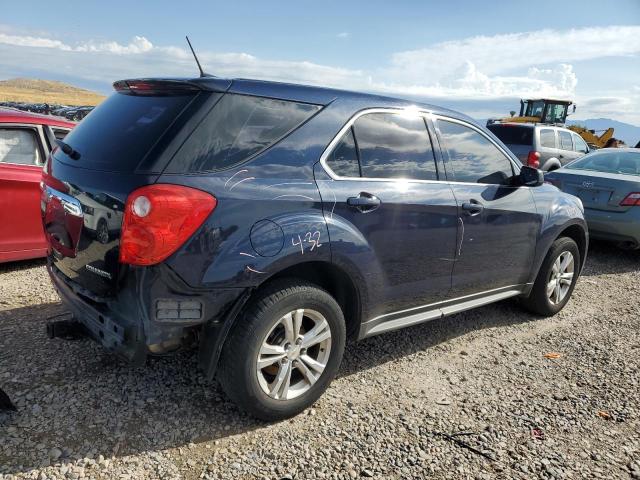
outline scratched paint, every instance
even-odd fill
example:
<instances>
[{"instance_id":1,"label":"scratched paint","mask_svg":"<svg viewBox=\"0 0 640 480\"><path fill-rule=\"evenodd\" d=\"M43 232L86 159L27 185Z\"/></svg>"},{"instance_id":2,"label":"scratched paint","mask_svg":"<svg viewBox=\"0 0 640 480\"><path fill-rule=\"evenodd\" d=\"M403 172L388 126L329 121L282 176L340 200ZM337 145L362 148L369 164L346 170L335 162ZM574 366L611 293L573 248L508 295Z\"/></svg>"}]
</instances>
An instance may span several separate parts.
<instances>
[{"instance_id":1,"label":"scratched paint","mask_svg":"<svg viewBox=\"0 0 640 480\"><path fill-rule=\"evenodd\" d=\"M228 179L227 180L224 185L225 189L231 180L238 175L242 173L248 173L248 169L242 169L235 173Z\"/></svg>"}]
</instances>

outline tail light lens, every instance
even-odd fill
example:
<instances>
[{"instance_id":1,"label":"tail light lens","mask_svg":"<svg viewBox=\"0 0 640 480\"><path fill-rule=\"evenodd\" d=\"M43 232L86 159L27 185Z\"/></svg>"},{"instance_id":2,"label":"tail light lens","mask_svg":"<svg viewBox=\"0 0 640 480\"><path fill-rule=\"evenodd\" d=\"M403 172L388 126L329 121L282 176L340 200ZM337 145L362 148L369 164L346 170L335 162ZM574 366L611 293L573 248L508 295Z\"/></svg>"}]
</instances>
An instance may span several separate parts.
<instances>
[{"instance_id":1,"label":"tail light lens","mask_svg":"<svg viewBox=\"0 0 640 480\"><path fill-rule=\"evenodd\" d=\"M540 153L536 151L530 151L527 158L527 165L534 168L538 168L540 167L540 163L539 161L540 157Z\"/></svg>"},{"instance_id":2,"label":"tail light lens","mask_svg":"<svg viewBox=\"0 0 640 480\"><path fill-rule=\"evenodd\" d=\"M126 202L121 234L119 262L136 265L152 265L161 262L173 253L197 230L216 207L217 201L212 195L196 189L177 185L157 184L139 188L129 195Z\"/></svg>"},{"instance_id":3,"label":"tail light lens","mask_svg":"<svg viewBox=\"0 0 640 480\"><path fill-rule=\"evenodd\" d=\"M634 192L630 193L620 202L620 206L640 206L640 192Z\"/></svg>"}]
</instances>

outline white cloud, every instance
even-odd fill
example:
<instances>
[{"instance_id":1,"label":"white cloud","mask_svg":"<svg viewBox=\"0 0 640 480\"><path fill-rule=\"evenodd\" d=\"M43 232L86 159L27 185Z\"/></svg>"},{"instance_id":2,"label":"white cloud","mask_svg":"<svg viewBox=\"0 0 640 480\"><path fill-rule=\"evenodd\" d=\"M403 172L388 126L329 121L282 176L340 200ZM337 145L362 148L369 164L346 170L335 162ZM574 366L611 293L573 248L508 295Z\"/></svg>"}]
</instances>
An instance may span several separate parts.
<instances>
[{"instance_id":1,"label":"white cloud","mask_svg":"<svg viewBox=\"0 0 640 480\"><path fill-rule=\"evenodd\" d=\"M612 56L626 56L640 53L640 26L608 26L606 27L592 27L562 31L550 30L488 36L478 36L465 39L438 43L426 48L401 52L394 54L391 61L394 75L399 75L405 78L427 78L431 81L437 81L471 61L484 74L491 75L530 66L572 62Z\"/></svg>"},{"instance_id":2,"label":"white cloud","mask_svg":"<svg viewBox=\"0 0 640 480\"><path fill-rule=\"evenodd\" d=\"M82 43L73 50L80 52L105 52L117 54L137 54L151 51L154 47L152 43L149 40L142 36L135 36L130 43L126 45L122 45L114 41L97 43L95 42Z\"/></svg>"},{"instance_id":3,"label":"white cloud","mask_svg":"<svg viewBox=\"0 0 640 480\"><path fill-rule=\"evenodd\" d=\"M608 26L557 31L553 30L476 37L434 44L426 48L396 53L377 70L369 71L324 65L304 60L294 61L261 58L247 53L200 51L198 55L205 70L220 76L233 77L247 77L296 82L442 100L467 99L488 100L535 96L546 96L578 99L582 112L598 112L603 108L608 108L626 118L640 119L639 92L581 92L572 63L610 56L631 56L640 54L640 26ZM135 36L128 43L88 40L72 44L52 37L40 31L22 34L14 28L0 25L0 77L10 77L37 72L41 75L74 78L107 84L117 79L141 76L188 76L197 73L190 51L180 46L159 46L142 36ZM349 38L349 31L336 34L337 38ZM604 104L590 97L609 98Z\"/></svg>"},{"instance_id":4,"label":"white cloud","mask_svg":"<svg viewBox=\"0 0 640 480\"><path fill-rule=\"evenodd\" d=\"M4 33L0 33L0 43L20 47L52 48L67 51L72 48L60 41L48 38L30 36L26 35L13 35Z\"/></svg>"}]
</instances>

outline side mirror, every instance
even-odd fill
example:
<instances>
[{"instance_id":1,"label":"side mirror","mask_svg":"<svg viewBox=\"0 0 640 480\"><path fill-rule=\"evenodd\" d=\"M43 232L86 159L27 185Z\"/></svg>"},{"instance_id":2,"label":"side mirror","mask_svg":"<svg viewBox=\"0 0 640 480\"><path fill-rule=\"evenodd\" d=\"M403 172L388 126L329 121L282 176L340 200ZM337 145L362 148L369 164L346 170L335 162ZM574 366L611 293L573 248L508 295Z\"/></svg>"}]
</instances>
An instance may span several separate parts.
<instances>
[{"instance_id":1,"label":"side mirror","mask_svg":"<svg viewBox=\"0 0 640 480\"><path fill-rule=\"evenodd\" d=\"M519 176L519 183L524 186L534 187L538 186L543 185L544 181L544 175L542 171L538 169L526 165L522 165Z\"/></svg>"}]
</instances>

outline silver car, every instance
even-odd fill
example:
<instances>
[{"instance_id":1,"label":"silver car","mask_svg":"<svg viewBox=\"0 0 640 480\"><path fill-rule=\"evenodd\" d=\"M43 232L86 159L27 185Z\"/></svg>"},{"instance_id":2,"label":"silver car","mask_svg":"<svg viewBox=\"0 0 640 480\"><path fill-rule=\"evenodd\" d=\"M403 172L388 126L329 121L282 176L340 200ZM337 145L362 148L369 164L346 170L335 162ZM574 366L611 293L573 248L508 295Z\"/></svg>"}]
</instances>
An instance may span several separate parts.
<instances>
[{"instance_id":1,"label":"silver car","mask_svg":"<svg viewBox=\"0 0 640 480\"><path fill-rule=\"evenodd\" d=\"M506 145L518 158L523 164L547 171L552 171L588 153L590 149L584 140L576 133L563 127L544 124L527 124L512 122L494 123L487 125L488 129Z\"/></svg>"},{"instance_id":2,"label":"silver car","mask_svg":"<svg viewBox=\"0 0 640 480\"><path fill-rule=\"evenodd\" d=\"M545 175L545 180L553 184L563 191L579 197L583 203L590 236L616 242L623 248L636 249L640 248L640 148L611 148L598 150Z\"/></svg>"}]
</instances>

